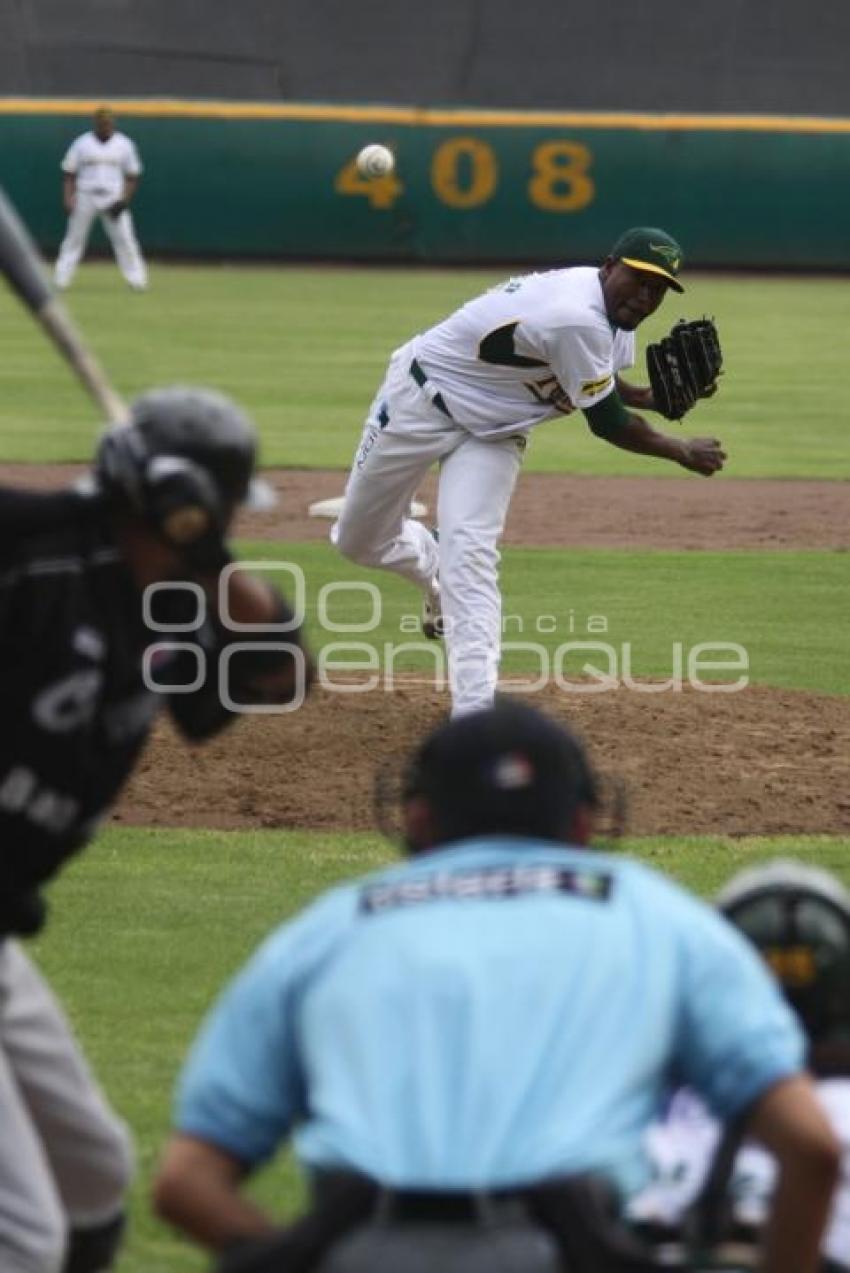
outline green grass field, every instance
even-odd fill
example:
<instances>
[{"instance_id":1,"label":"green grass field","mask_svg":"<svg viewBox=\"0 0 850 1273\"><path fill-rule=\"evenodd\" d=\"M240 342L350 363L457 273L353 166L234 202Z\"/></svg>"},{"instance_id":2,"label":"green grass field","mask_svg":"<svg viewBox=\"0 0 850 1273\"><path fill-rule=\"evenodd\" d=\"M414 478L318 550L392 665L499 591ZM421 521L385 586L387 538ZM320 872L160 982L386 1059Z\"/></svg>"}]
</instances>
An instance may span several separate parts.
<instances>
[{"instance_id":1,"label":"green grass field","mask_svg":"<svg viewBox=\"0 0 850 1273\"><path fill-rule=\"evenodd\" d=\"M463 301L510 272L289 267L155 266L149 294L131 294L111 263L83 265L67 302L120 389L130 396L154 384L181 382L209 384L230 392L252 410L262 430L266 465L347 468L365 414L392 349ZM688 281L687 296L669 299L640 331L639 350L679 317L714 313L720 324L728 372L721 395L698 411L699 429L720 436L730 452L729 476L850 477L846 407L842 395L846 361L843 341L835 336L850 327L850 295L844 280L699 275ZM87 458L95 422L92 407L10 293L0 295L0 331L4 352L4 391L0 420L5 459L67 460ZM527 461L531 470L637 474L679 471L599 445L577 416L536 431Z\"/></svg>"},{"instance_id":2,"label":"green grass field","mask_svg":"<svg viewBox=\"0 0 850 1273\"><path fill-rule=\"evenodd\" d=\"M670 677L675 643L680 643L686 656L699 643L737 643L747 650L750 682L847 695L847 629L839 620L842 592L847 580L847 555L833 552L643 552L514 548L505 552L503 576L505 642L540 645L552 667L557 649L570 642L601 640L615 648L620 659L627 644L635 676ZM418 598L412 588L394 576L353 566L326 545L259 542L239 545L244 560L299 567L306 581L308 629L312 646L317 652L330 643L366 642L386 663L387 649L415 641L419 649L392 654L397 669L432 669L434 647L418 640ZM330 594L324 612L332 624L361 624L363 632L333 632L317 620L317 605L323 587L350 582L355 588ZM544 656L534 649L506 650L502 666L506 672L538 670ZM580 674L580 652L564 652L566 677ZM269 573L282 589L293 595L289 568ZM705 677L710 680L737 680L741 673L734 668ZM365 580L380 591L380 606L361 589ZM338 663L358 658L356 650L331 652Z\"/></svg>"},{"instance_id":3,"label":"green grass field","mask_svg":"<svg viewBox=\"0 0 850 1273\"><path fill-rule=\"evenodd\" d=\"M202 1268L204 1262L152 1220L145 1201L150 1175L167 1126L170 1094L186 1046L216 990L267 930L331 883L386 861L393 849L375 837L305 832L247 834L112 828L52 886L53 921L34 950L70 1013L110 1096L135 1130L141 1159L132 1230L121 1273L175 1273ZM266 464L346 467L390 349L508 271L154 266L150 294L131 295L111 264L84 265L67 300L120 389L129 396L152 385L179 381L215 385L245 402L261 426ZM562 642L590 637L588 621L602 616L611 646L631 645L635 675L669 676L672 643L735 642L746 648L752 682L847 695L847 555L835 552L651 552L514 549L505 552L503 575L509 641L537 641L549 658ZM640 348L682 314L715 313L720 324L729 372L720 395L698 411L699 430L720 435L731 454L727 480L758 476L850 478L842 334L848 327L850 300L842 279L705 277L691 279L687 297L668 302L641 334ZM88 401L11 296L2 294L0 314L4 354L0 460L83 460L89 455L96 421ZM333 640L400 644L418 607L411 590L391 577L354 568L323 544L241 543L244 558L295 564L306 576L308 627L316 651ZM671 839L635 842L630 849L707 895L740 864L782 851L829 866L850 882L850 837L773 840ZM539 429L528 460L533 470L628 474L678 472L603 445L590 436L579 418ZM380 588L381 612L374 631L330 635L317 620L319 589L338 581L371 582ZM292 1211L301 1197L297 1174L286 1158L257 1181L257 1193L278 1213ZM335 621L367 623L370 613L364 593L337 593L329 608ZM529 667L528 650L506 656L507 672ZM554 632L537 631L539 616L554 618ZM415 657L401 656L398 668L416 667Z\"/></svg>"}]
</instances>

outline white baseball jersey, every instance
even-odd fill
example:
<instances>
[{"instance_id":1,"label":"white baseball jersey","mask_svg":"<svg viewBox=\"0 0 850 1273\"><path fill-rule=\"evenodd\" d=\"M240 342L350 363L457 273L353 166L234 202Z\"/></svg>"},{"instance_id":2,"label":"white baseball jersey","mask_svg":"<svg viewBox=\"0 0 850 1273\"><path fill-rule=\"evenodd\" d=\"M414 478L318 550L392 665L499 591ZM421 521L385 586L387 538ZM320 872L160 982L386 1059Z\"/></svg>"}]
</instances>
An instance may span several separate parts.
<instances>
[{"instance_id":1,"label":"white baseball jersey","mask_svg":"<svg viewBox=\"0 0 850 1273\"><path fill-rule=\"evenodd\" d=\"M116 131L107 141L101 141L90 131L75 139L69 148L61 164L63 173L76 176L76 190L92 195L98 207L104 208L123 196L125 176L137 177L142 173L142 167L137 149L132 140L124 134Z\"/></svg>"},{"instance_id":2,"label":"white baseball jersey","mask_svg":"<svg viewBox=\"0 0 850 1273\"><path fill-rule=\"evenodd\" d=\"M647 1135L646 1146L655 1180L629 1203L630 1218L674 1226L697 1196L709 1171L719 1141L720 1127L701 1100L692 1090L681 1090L672 1099L665 1119L651 1127ZM818 1094L835 1133L843 1148L842 1176L834 1200L823 1253L841 1267L850 1270L850 1079L836 1078L817 1081ZM745 1225L758 1227L765 1221L776 1175L775 1161L764 1149L753 1143L744 1143L736 1158L729 1186L736 1220Z\"/></svg>"},{"instance_id":3,"label":"white baseball jersey","mask_svg":"<svg viewBox=\"0 0 850 1273\"><path fill-rule=\"evenodd\" d=\"M635 334L612 326L607 315L597 268L578 267L516 277L479 296L410 343L416 359L435 389L440 392L455 422L477 435L491 437L519 433L557 416L598 403L613 390L615 373L634 364Z\"/></svg>"}]
</instances>

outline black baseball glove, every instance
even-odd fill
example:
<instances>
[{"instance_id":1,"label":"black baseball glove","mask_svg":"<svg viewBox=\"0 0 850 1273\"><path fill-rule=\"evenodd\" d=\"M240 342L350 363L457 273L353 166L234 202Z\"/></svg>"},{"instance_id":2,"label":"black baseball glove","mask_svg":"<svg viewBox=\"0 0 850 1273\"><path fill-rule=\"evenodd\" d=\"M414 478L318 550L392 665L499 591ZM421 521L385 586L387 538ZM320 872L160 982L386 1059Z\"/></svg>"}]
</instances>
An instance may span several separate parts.
<instances>
[{"instance_id":1,"label":"black baseball glove","mask_svg":"<svg viewBox=\"0 0 850 1273\"><path fill-rule=\"evenodd\" d=\"M717 329L712 319L705 317L692 321L679 320L664 339L648 346L646 351L647 369L656 410L668 419L679 420L694 406L699 398L709 397L716 391L718 378L722 370L722 353Z\"/></svg>"},{"instance_id":2,"label":"black baseball glove","mask_svg":"<svg viewBox=\"0 0 850 1273\"><path fill-rule=\"evenodd\" d=\"M119 199L107 207L107 213L111 218L116 219L129 207L128 201L124 199Z\"/></svg>"}]
</instances>

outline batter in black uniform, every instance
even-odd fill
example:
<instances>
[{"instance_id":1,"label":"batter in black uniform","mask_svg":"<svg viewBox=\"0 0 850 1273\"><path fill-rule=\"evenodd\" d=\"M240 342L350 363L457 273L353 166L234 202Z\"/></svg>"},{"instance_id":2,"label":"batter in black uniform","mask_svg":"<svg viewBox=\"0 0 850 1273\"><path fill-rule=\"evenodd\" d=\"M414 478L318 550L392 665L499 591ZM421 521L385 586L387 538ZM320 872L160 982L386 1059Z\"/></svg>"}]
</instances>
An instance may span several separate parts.
<instances>
[{"instance_id":1,"label":"batter in black uniform","mask_svg":"<svg viewBox=\"0 0 850 1273\"><path fill-rule=\"evenodd\" d=\"M266 582L241 570L224 572L222 587L230 619L256 628L231 634L220 620L219 577L230 560L225 541L234 511L254 495L255 433L249 421L230 400L203 390L171 389L147 393L133 405L129 423L107 431L98 447L91 493L0 491L0 1089L0 1267L4 1273L91 1273L111 1267L123 1224L123 1199L132 1171L127 1131L103 1100L47 986L13 937L37 932L46 918L42 887L91 836L135 766L157 711L166 707L187 739L201 742L229 724L236 714L222 703L218 674L221 653L230 642L274 642L278 648L242 651L226 662L230 703L289 703L307 690L310 668L290 609ZM169 640L195 646L180 652L149 648ZM190 629L172 636L152 627L180 622ZM182 589L154 586L180 580Z\"/></svg>"}]
</instances>

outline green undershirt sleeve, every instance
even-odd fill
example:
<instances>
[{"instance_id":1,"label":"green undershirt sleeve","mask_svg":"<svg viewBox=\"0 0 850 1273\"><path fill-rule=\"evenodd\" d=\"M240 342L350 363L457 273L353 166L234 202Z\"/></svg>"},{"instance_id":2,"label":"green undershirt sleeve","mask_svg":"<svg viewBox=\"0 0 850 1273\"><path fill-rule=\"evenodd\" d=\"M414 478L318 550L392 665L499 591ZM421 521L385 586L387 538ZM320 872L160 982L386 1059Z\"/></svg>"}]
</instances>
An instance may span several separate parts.
<instances>
[{"instance_id":1,"label":"green undershirt sleeve","mask_svg":"<svg viewBox=\"0 0 850 1273\"><path fill-rule=\"evenodd\" d=\"M592 431L599 436L606 436L617 432L625 426L629 418L629 414L618 392L614 390L601 401L583 409L583 413Z\"/></svg>"}]
</instances>

